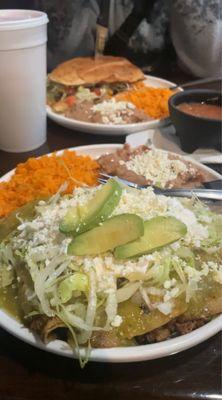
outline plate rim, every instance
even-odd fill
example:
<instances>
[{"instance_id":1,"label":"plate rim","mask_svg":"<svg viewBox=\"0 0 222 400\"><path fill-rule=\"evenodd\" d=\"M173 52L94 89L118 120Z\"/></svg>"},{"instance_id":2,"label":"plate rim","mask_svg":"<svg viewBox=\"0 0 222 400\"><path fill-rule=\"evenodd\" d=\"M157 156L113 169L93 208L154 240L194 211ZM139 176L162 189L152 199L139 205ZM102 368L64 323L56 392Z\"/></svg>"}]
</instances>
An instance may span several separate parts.
<instances>
[{"instance_id":1,"label":"plate rim","mask_svg":"<svg viewBox=\"0 0 222 400\"><path fill-rule=\"evenodd\" d=\"M101 149L105 149L111 147L113 147L113 149L117 149L122 147L125 143L125 141L123 144L115 143L109 143L95 144L87 145L75 146L62 149L43 154L44 155L49 156L53 154L60 154L65 150L73 151L92 150L97 148ZM213 176L214 174L216 178L222 178L222 175L204 164L201 163L193 159L192 158L191 156L178 154L174 152L169 151L162 149L155 149L166 153L167 153L179 155L179 156L209 172L213 173ZM11 170L7 172L2 176L0 178L0 182L3 181L7 181L13 174L16 168L16 167ZM33 156L27 158L33 158L31 157L38 158L42 156L43 155L41 155L37 157Z\"/></svg>"},{"instance_id":2,"label":"plate rim","mask_svg":"<svg viewBox=\"0 0 222 400\"><path fill-rule=\"evenodd\" d=\"M89 359L89 361L115 363L119 363L138 362L161 358L175 354L190 348L200 343L205 341L219 332L222 328L222 313L201 327L187 334L158 343L134 346L110 348L106 348L92 349ZM46 345L33 333L21 323L5 311L0 309L0 327L8 332L18 339L39 349L65 357L78 359L78 355L76 351L71 350L69 346L60 340L53 341ZM113 150L123 147L122 144L109 143L107 144L97 144L82 146L78 146L62 149L55 152L45 154L49 156L53 153L60 154L65 150L75 151L80 153L86 151L86 156L93 150L108 151L109 148ZM210 171L216 177L221 177L220 174L193 159L192 162L205 170ZM7 181L13 174L15 169L12 170L0 177L0 182ZM84 356L84 350L81 350L81 356ZM164 152L173 153L164 150L160 150ZM181 158L187 158L183 156Z\"/></svg>"}]
</instances>

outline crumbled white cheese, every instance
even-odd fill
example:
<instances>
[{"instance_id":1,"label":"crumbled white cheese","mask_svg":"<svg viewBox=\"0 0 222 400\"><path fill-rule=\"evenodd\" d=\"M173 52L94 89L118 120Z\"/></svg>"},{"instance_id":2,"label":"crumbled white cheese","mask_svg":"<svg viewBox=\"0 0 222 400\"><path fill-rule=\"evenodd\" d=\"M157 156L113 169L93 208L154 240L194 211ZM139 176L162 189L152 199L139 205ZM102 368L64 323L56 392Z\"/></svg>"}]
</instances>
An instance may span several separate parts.
<instances>
[{"instance_id":1,"label":"crumbled white cheese","mask_svg":"<svg viewBox=\"0 0 222 400\"><path fill-rule=\"evenodd\" d=\"M121 316L117 315L116 315L114 319L111 323L112 326L115 327L119 327L122 323L123 320Z\"/></svg>"},{"instance_id":2,"label":"crumbled white cheese","mask_svg":"<svg viewBox=\"0 0 222 400\"><path fill-rule=\"evenodd\" d=\"M178 174L186 172L187 168L186 164L182 161L175 159L170 159L167 152L164 152L160 150L152 149L152 150L145 152L136 155L126 162L122 161L122 163L126 166L128 170L131 170L140 175L144 176L147 180L152 181L153 184L165 187L168 182L173 180L177 178Z\"/></svg>"},{"instance_id":3,"label":"crumbled white cheese","mask_svg":"<svg viewBox=\"0 0 222 400\"><path fill-rule=\"evenodd\" d=\"M169 315L171 313L173 306L172 308L172 304L169 300L168 302L161 303L157 305L157 309L162 313L165 315Z\"/></svg>"},{"instance_id":4,"label":"crumbled white cheese","mask_svg":"<svg viewBox=\"0 0 222 400\"><path fill-rule=\"evenodd\" d=\"M212 222L212 217L208 215L202 214L198 216L198 218L199 222L209 224Z\"/></svg>"},{"instance_id":5,"label":"crumbled white cheese","mask_svg":"<svg viewBox=\"0 0 222 400\"><path fill-rule=\"evenodd\" d=\"M147 293L151 295L157 296L161 296L163 294L163 290L155 287L150 287L148 288L147 289Z\"/></svg>"},{"instance_id":6,"label":"crumbled white cheese","mask_svg":"<svg viewBox=\"0 0 222 400\"><path fill-rule=\"evenodd\" d=\"M116 215L124 213L134 213L138 215L145 220L149 219L157 215L166 213L168 206L167 199L163 196L156 196L154 193L152 188L149 188L142 190L129 189L127 188L123 190L121 198L117 208L114 210L113 215Z\"/></svg>"},{"instance_id":7,"label":"crumbled white cheese","mask_svg":"<svg viewBox=\"0 0 222 400\"><path fill-rule=\"evenodd\" d=\"M211 261L207 261L209 262L204 262L202 265L202 269L201 271L202 275L206 276L211 270L213 273L213 277L215 281L222 284L222 264L218 264L218 263Z\"/></svg>"},{"instance_id":8,"label":"crumbled white cheese","mask_svg":"<svg viewBox=\"0 0 222 400\"><path fill-rule=\"evenodd\" d=\"M185 208L179 200L175 198L169 198L168 203L168 208L167 215L171 215L175 217L184 223L187 227L187 234L184 239L186 244L193 245L198 249L201 245L201 241L208 238L209 234L207 227L198 222L196 215L192 211L187 208Z\"/></svg>"},{"instance_id":9,"label":"crumbled white cheese","mask_svg":"<svg viewBox=\"0 0 222 400\"><path fill-rule=\"evenodd\" d=\"M176 287L172 289L171 292L171 296L172 298L177 297L177 296L179 293L179 289L180 288Z\"/></svg>"},{"instance_id":10,"label":"crumbled white cheese","mask_svg":"<svg viewBox=\"0 0 222 400\"><path fill-rule=\"evenodd\" d=\"M116 101L115 99L111 99L111 100L104 101L100 103L96 104L91 107L92 112L95 113L99 112L102 116L102 120L104 124L122 124L125 122L123 116L125 115L130 116L133 114L135 107L132 103L127 102L123 101Z\"/></svg>"},{"instance_id":11,"label":"crumbled white cheese","mask_svg":"<svg viewBox=\"0 0 222 400\"><path fill-rule=\"evenodd\" d=\"M221 284L222 284L222 267L221 265L219 270L214 272L213 277L215 281Z\"/></svg>"},{"instance_id":12,"label":"crumbled white cheese","mask_svg":"<svg viewBox=\"0 0 222 400\"><path fill-rule=\"evenodd\" d=\"M169 289L174 286L177 282L175 278L174 278L170 280L166 280L164 283L164 287L165 289Z\"/></svg>"},{"instance_id":13,"label":"crumbled white cheese","mask_svg":"<svg viewBox=\"0 0 222 400\"><path fill-rule=\"evenodd\" d=\"M178 242L174 242L176 243L173 243L170 245L173 250L178 250L181 246L182 245Z\"/></svg>"}]
</instances>

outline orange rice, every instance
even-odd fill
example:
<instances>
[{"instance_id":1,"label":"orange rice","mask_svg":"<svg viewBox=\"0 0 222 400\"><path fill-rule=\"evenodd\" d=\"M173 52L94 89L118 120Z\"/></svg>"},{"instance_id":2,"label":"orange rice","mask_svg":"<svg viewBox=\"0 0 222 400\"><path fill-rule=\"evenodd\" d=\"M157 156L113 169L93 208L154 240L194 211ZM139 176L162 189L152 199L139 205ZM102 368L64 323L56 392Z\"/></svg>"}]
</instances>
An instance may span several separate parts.
<instances>
[{"instance_id":1,"label":"orange rice","mask_svg":"<svg viewBox=\"0 0 222 400\"><path fill-rule=\"evenodd\" d=\"M91 186L95 185L97 183L97 179L99 164L88 156L79 156L73 151L65 150L62 155L57 155L54 153L50 156L43 156L39 158L30 158L25 162L18 165L10 181L0 183L0 218L5 216L12 211L21 206L33 200L38 198L52 195L56 193L64 182L67 182L67 187L64 193L71 193L75 187L85 184Z\"/></svg>"},{"instance_id":2,"label":"orange rice","mask_svg":"<svg viewBox=\"0 0 222 400\"><path fill-rule=\"evenodd\" d=\"M155 88L146 86L141 82L134 85L134 89L122 92L116 96L116 99L130 102L134 104L137 108L142 110L149 116L155 119L164 118L169 116L168 101L169 97L174 93L170 89L166 88Z\"/></svg>"}]
</instances>

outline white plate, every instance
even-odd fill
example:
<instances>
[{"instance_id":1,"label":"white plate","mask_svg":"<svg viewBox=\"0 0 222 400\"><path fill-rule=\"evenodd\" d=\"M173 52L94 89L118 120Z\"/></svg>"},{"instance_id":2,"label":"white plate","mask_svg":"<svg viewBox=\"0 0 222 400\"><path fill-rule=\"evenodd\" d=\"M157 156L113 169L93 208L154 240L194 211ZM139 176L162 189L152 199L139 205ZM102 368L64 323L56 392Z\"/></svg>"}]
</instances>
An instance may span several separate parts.
<instances>
[{"instance_id":1,"label":"white plate","mask_svg":"<svg viewBox=\"0 0 222 400\"><path fill-rule=\"evenodd\" d=\"M72 119L56 113L47 105L47 116L52 120L58 124L65 127L73 130L87 132L92 134L103 135L110 135L117 136L124 135L135 132L141 131L145 129L153 128L169 124L170 121L169 118L161 119L157 119L152 121L142 122L131 124L117 125L113 125L94 123L89 123ZM145 82L148 86L166 88L172 87L175 83L159 78L153 76L149 76L145 75Z\"/></svg>"},{"instance_id":2,"label":"white plate","mask_svg":"<svg viewBox=\"0 0 222 400\"><path fill-rule=\"evenodd\" d=\"M206 340L218 332L222 329L222 314L205 325L188 334L180 336L179 337L158 343L139 346L113 348L107 349L93 349L90 356L90 360L104 362L120 362L118 363L129 362L142 361L160 358L177 353L192 347ZM56 340L46 345L41 342L42 341L23 325L14 319L4 311L0 310L0 326L18 338L36 347L49 352L58 354L67 357L73 357L78 358L77 354L74 353L66 343ZM97 145L83 146L70 149L70 150L74 150L79 154L86 154L95 158L105 153L110 153L122 147L118 144L103 144L101 145ZM197 165L206 171L210 171L214 174L216 179L221 177L219 174L196 162L193 163ZM0 179L0 181L6 181L13 175L14 171L11 171ZM84 355L84 349L81 354Z\"/></svg>"}]
</instances>

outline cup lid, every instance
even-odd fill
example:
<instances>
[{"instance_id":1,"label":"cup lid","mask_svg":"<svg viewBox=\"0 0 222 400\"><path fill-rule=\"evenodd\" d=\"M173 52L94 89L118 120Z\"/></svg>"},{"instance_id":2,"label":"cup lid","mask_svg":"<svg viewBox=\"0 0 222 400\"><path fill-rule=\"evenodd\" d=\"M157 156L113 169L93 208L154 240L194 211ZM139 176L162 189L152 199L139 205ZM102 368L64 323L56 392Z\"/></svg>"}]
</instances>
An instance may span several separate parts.
<instances>
[{"instance_id":1,"label":"cup lid","mask_svg":"<svg viewBox=\"0 0 222 400\"><path fill-rule=\"evenodd\" d=\"M22 29L30 28L46 24L48 22L48 18L46 13L39 11L34 10L12 9L3 9L1 10L0 11L0 31L4 31Z\"/></svg>"}]
</instances>

